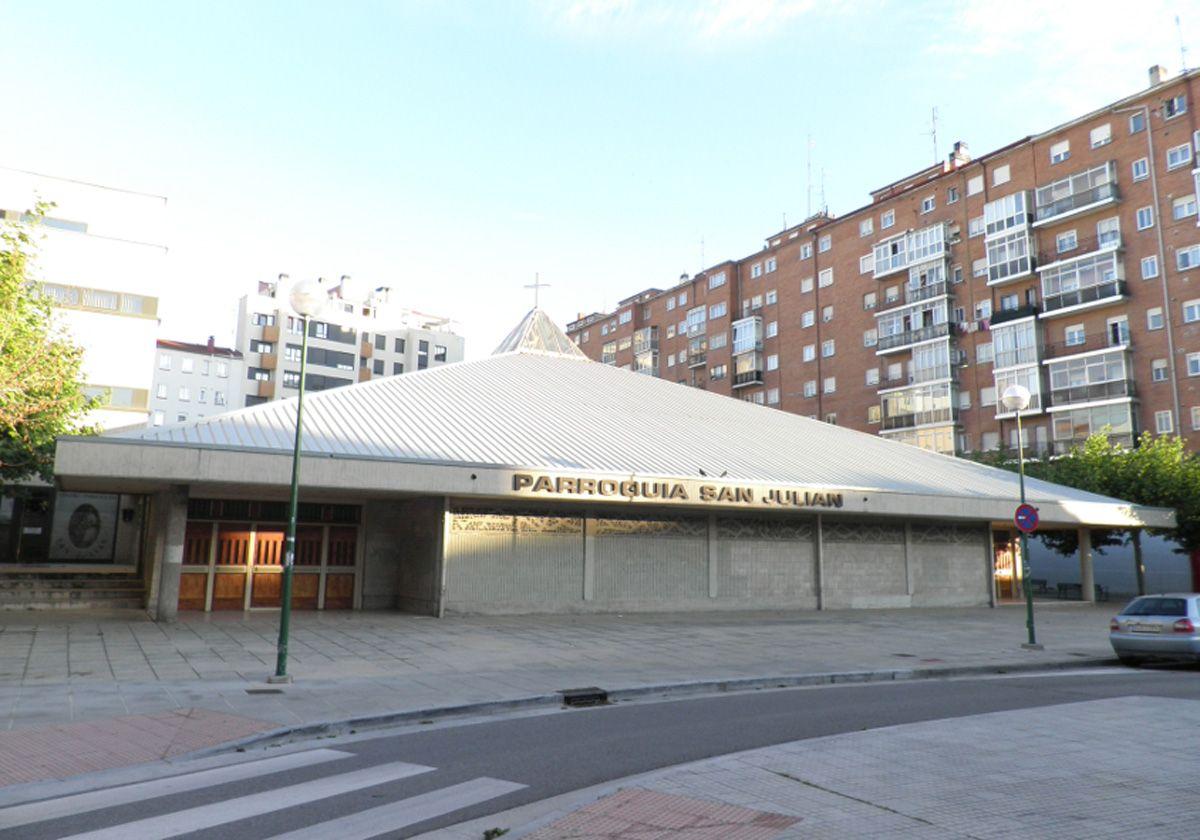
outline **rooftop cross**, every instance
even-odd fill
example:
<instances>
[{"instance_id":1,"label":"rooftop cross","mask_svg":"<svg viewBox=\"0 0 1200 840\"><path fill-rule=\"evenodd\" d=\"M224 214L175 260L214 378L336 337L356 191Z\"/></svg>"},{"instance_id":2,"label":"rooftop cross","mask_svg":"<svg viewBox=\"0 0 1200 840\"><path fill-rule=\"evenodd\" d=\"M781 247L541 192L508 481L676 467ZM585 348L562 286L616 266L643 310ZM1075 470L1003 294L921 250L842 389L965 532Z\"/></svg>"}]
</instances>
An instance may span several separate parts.
<instances>
[{"instance_id":1,"label":"rooftop cross","mask_svg":"<svg viewBox=\"0 0 1200 840\"><path fill-rule=\"evenodd\" d=\"M525 289L533 289L534 293L534 307L535 309L539 308L539 294L540 288L545 288L550 286L550 284L540 283L539 273L535 273L535 282L524 286Z\"/></svg>"}]
</instances>

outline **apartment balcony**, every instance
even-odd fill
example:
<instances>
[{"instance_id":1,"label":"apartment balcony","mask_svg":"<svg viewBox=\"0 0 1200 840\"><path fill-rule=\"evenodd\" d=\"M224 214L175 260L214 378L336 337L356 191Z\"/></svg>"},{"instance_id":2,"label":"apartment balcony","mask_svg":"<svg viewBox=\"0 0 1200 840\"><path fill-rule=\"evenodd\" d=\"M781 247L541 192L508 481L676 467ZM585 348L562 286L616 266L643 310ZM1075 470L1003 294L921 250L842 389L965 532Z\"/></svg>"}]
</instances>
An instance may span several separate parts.
<instances>
[{"instance_id":1,"label":"apartment balcony","mask_svg":"<svg viewBox=\"0 0 1200 840\"><path fill-rule=\"evenodd\" d=\"M751 316L735 321L732 325L732 335L733 339L732 354L736 356L748 353L761 351L763 346L763 322L761 316Z\"/></svg>"},{"instance_id":2,"label":"apartment balcony","mask_svg":"<svg viewBox=\"0 0 1200 840\"><path fill-rule=\"evenodd\" d=\"M706 322L702 322L697 324L691 324L687 326L686 335L690 338L706 335Z\"/></svg>"},{"instance_id":3,"label":"apartment balcony","mask_svg":"<svg viewBox=\"0 0 1200 840\"><path fill-rule=\"evenodd\" d=\"M734 359L732 388L736 389L764 383L764 372L763 357L761 353L755 352L738 356Z\"/></svg>"},{"instance_id":4,"label":"apartment balcony","mask_svg":"<svg viewBox=\"0 0 1200 840\"><path fill-rule=\"evenodd\" d=\"M658 353L659 348L658 327L647 327L635 331L633 335L633 350L635 355L650 352Z\"/></svg>"},{"instance_id":5,"label":"apartment balcony","mask_svg":"<svg viewBox=\"0 0 1200 840\"><path fill-rule=\"evenodd\" d=\"M694 354L689 353L688 358L688 367L691 368L705 367L707 360L707 355L706 351L701 351Z\"/></svg>"},{"instance_id":6,"label":"apartment balcony","mask_svg":"<svg viewBox=\"0 0 1200 840\"><path fill-rule=\"evenodd\" d=\"M881 427L883 431L892 431L904 429L910 429L922 426L957 423L958 419L958 409L951 407L893 415L883 417Z\"/></svg>"},{"instance_id":7,"label":"apartment balcony","mask_svg":"<svg viewBox=\"0 0 1200 840\"><path fill-rule=\"evenodd\" d=\"M255 380L256 388L252 388L254 395L265 398L271 398L275 392L275 382L268 380Z\"/></svg>"},{"instance_id":8,"label":"apartment balcony","mask_svg":"<svg viewBox=\"0 0 1200 840\"><path fill-rule=\"evenodd\" d=\"M372 377L372 370L368 367L361 367L358 372L357 381L360 382L364 382L369 381Z\"/></svg>"},{"instance_id":9,"label":"apartment balcony","mask_svg":"<svg viewBox=\"0 0 1200 840\"><path fill-rule=\"evenodd\" d=\"M278 342L280 335L280 329L277 323L273 325L266 325L261 327L262 333L262 341L270 343L274 343Z\"/></svg>"},{"instance_id":10,"label":"apartment balcony","mask_svg":"<svg viewBox=\"0 0 1200 840\"><path fill-rule=\"evenodd\" d=\"M1092 308L1119 302L1128 297L1128 288L1125 280L1114 280L1053 295L1045 295L1042 302L1043 310L1040 315L1041 318L1052 318L1073 312L1082 307Z\"/></svg>"},{"instance_id":11,"label":"apartment balcony","mask_svg":"<svg viewBox=\"0 0 1200 840\"><path fill-rule=\"evenodd\" d=\"M1128 336L1120 336L1120 340L1115 340L1113 336L1105 332L1090 335L1082 342L1069 343L1064 341L1048 342L1044 345L1043 355L1048 359L1067 357L1085 353L1103 350L1126 350L1131 349L1132 342Z\"/></svg>"},{"instance_id":12,"label":"apartment balcony","mask_svg":"<svg viewBox=\"0 0 1200 840\"><path fill-rule=\"evenodd\" d=\"M742 372L738 372L734 374L732 387L735 389L764 384L764 374L762 369L755 369Z\"/></svg>"},{"instance_id":13,"label":"apartment balcony","mask_svg":"<svg viewBox=\"0 0 1200 840\"><path fill-rule=\"evenodd\" d=\"M1043 268L1051 266L1056 263L1067 261L1092 253L1110 250L1122 250L1123 242L1118 231L1103 237L1094 236L1078 239L1074 247L1061 251L1040 251L1037 256L1037 264Z\"/></svg>"},{"instance_id":14,"label":"apartment balcony","mask_svg":"<svg viewBox=\"0 0 1200 840\"><path fill-rule=\"evenodd\" d=\"M365 359L369 359L373 357L374 345L370 342L366 340L363 340L360 345L360 356Z\"/></svg>"},{"instance_id":15,"label":"apartment balcony","mask_svg":"<svg viewBox=\"0 0 1200 840\"><path fill-rule=\"evenodd\" d=\"M941 282L915 288L907 286L905 288L905 304L911 304L947 295L949 292L949 285L945 282Z\"/></svg>"},{"instance_id":16,"label":"apartment balcony","mask_svg":"<svg viewBox=\"0 0 1200 840\"><path fill-rule=\"evenodd\" d=\"M659 373L659 354L657 349L653 350L646 350L635 354L633 365L633 371L640 374L658 377ZM657 347L657 342L655 342L655 348Z\"/></svg>"},{"instance_id":17,"label":"apartment balcony","mask_svg":"<svg viewBox=\"0 0 1200 840\"><path fill-rule=\"evenodd\" d=\"M602 353L601 357L601 361L603 364L614 365L616 364L616 352L612 353Z\"/></svg>"},{"instance_id":18,"label":"apartment balcony","mask_svg":"<svg viewBox=\"0 0 1200 840\"><path fill-rule=\"evenodd\" d=\"M1111 381L1051 390L1048 396L1048 405L1056 407L1061 407L1076 404L1081 404L1121 398L1132 398L1136 395L1135 384L1132 380L1115 380Z\"/></svg>"},{"instance_id":19,"label":"apartment balcony","mask_svg":"<svg viewBox=\"0 0 1200 840\"><path fill-rule=\"evenodd\" d=\"M277 353L261 353L258 366L266 370L275 370L278 366L279 357Z\"/></svg>"},{"instance_id":20,"label":"apartment balcony","mask_svg":"<svg viewBox=\"0 0 1200 840\"><path fill-rule=\"evenodd\" d=\"M1036 228L1114 205L1120 198L1116 183L1110 182L1079 192L1077 192L1036 208L1036 218L1032 226Z\"/></svg>"},{"instance_id":21,"label":"apartment balcony","mask_svg":"<svg viewBox=\"0 0 1200 840\"><path fill-rule=\"evenodd\" d=\"M1082 445L1087 441L1087 437L1079 438L1057 439L1052 442L1052 450L1053 454L1067 454L1074 448ZM1119 446L1126 448L1132 448L1134 443L1134 438L1133 434L1124 433L1108 435L1109 441Z\"/></svg>"},{"instance_id":22,"label":"apartment balcony","mask_svg":"<svg viewBox=\"0 0 1200 840\"><path fill-rule=\"evenodd\" d=\"M1038 306L1034 304L1028 304L1019 307L1008 309L1003 309L994 313L989 322L990 326L994 327L1001 324L1026 318L1036 316L1040 310Z\"/></svg>"},{"instance_id":23,"label":"apartment balcony","mask_svg":"<svg viewBox=\"0 0 1200 840\"><path fill-rule=\"evenodd\" d=\"M881 355L892 352L896 352L915 344L939 338L953 336L956 332L954 325L948 321L943 323L930 325L919 329L906 331L895 335L879 337L875 355Z\"/></svg>"}]
</instances>

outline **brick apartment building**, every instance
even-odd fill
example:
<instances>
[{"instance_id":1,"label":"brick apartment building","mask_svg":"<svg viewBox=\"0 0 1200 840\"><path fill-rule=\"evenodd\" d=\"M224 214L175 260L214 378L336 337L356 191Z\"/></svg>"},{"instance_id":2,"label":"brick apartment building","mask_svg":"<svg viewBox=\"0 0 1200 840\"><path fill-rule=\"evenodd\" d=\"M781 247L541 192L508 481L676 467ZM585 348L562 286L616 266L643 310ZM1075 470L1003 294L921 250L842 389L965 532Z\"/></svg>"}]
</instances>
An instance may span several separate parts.
<instances>
[{"instance_id":1,"label":"brick apartment building","mask_svg":"<svg viewBox=\"0 0 1200 840\"><path fill-rule=\"evenodd\" d=\"M649 289L623 300L615 311L585 316L568 325L568 335L593 359L948 453L1016 444L1015 419L996 398L1015 381L1035 395L1029 412L1022 413L1027 447L1059 452L1107 425L1124 442L1144 430L1185 435L1192 448L1200 444L1200 232L1197 220L1200 70L1171 78L1155 66L1148 89L1050 130L973 159L960 142L946 161L873 191L870 204L837 218L822 214L768 237L761 252L712 266L666 290Z\"/></svg>"}]
</instances>

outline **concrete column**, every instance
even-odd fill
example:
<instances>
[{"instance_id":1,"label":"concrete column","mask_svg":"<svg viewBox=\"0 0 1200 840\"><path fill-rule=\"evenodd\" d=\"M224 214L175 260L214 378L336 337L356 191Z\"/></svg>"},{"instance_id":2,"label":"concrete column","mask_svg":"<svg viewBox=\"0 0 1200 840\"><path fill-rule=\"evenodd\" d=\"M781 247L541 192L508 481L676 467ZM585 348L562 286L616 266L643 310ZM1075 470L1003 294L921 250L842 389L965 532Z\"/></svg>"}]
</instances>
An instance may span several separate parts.
<instances>
[{"instance_id":1,"label":"concrete column","mask_svg":"<svg viewBox=\"0 0 1200 840\"><path fill-rule=\"evenodd\" d=\"M915 573L913 568L914 556L912 533L912 527L910 523L906 522L904 526L904 556L906 575L906 584L907 594L911 597L914 593L914 577Z\"/></svg>"},{"instance_id":2,"label":"concrete column","mask_svg":"<svg viewBox=\"0 0 1200 840\"><path fill-rule=\"evenodd\" d=\"M985 577L988 593L988 605L993 608L996 606L995 558L994 532L990 523L987 526L987 536L985 542Z\"/></svg>"},{"instance_id":3,"label":"concrete column","mask_svg":"<svg viewBox=\"0 0 1200 840\"><path fill-rule=\"evenodd\" d=\"M822 611L825 607L824 582L824 569L822 523L822 518L819 514L815 517L814 534L814 550L817 609Z\"/></svg>"},{"instance_id":4,"label":"concrete column","mask_svg":"<svg viewBox=\"0 0 1200 840\"><path fill-rule=\"evenodd\" d=\"M158 582L156 590L157 600L154 615L156 620L162 622L174 621L177 615L183 552L186 533L188 490L186 486L176 485L155 495L154 504L156 511L155 522L158 529L156 544L160 549L155 558Z\"/></svg>"},{"instance_id":5,"label":"concrete column","mask_svg":"<svg viewBox=\"0 0 1200 840\"><path fill-rule=\"evenodd\" d=\"M589 512L585 517L584 523L583 566L583 601L594 601L596 554L596 523L593 515Z\"/></svg>"},{"instance_id":6,"label":"concrete column","mask_svg":"<svg viewBox=\"0 0 1200 840\"><path fill-rule=\"evenodd\" d=\"M708 594L710 598L716 598L719 594L718 559L717 554L718 535L717 524L715 515L709 515L707 522L707 537L706 541L707 551L708 581Z\"/></svg>"},{"instance_id":7,"label":"concrete column","mask_svg":"<svg viewBox=\"0 0 1200 840\"><path fill-rule=\"evenodd\" d=\"M1092 557L1091 537L1090 530L1086 528L1080 528L1078 532L1079 554L1081 577L1081 597L1084 602L1095 603L1094 573Z\"/></svg>"}]
</instances>

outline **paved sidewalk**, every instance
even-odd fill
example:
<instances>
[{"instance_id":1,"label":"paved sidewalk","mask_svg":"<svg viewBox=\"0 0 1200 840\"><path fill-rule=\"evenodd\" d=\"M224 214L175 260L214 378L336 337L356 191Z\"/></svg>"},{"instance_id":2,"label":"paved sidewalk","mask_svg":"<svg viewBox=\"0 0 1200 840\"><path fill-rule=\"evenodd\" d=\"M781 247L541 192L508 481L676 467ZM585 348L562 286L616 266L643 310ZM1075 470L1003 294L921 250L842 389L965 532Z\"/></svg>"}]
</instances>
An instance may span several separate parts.
<instances>
[{"instance_id":1,"label":"paved sidewalk","mask_svg":"<svg viewBox=\"0 0 1200 840\"><path fill-rule=\"evenodd\" d=\"M626 784L593 793L594 801L561 808L504 836L532 840L688 840L738 836L731 826L758 840L875 837L945 840L968 838L1175 838L1195 836L1200 792L1193 778L1200 747L1200 701L1147 697L1128 697L924 722L794 742L717 758L644 775ZM424 835L429 840L478 840L479 832L464 825ZM490 824L510 828L503 814L485 819Z\"/></svg>"},{"instance_id":2,"label":"paved sidewalk","mask_svg":"<svg viewBox=\"0 0 1200 840\"><path fill-rule=\"evenodd\" d=\"M290 669L297 682L277 689L264 683L274 667L277 613L194 615L167 626L136 617L56 612L0 613L0 757L6 752L4 731L197 708L284 727L359 717L550 694L562 688L596 685L609 689L711 680L899 669L1073 663L1110 655L1106 622L1117 607L1052 604L1038 606L1038 628L1046 651L1024 651L1024 613L1021 608L710 614L463 617L437 619L394 613L298 613L293 616Z\"/></svg>"}]
</instances>

